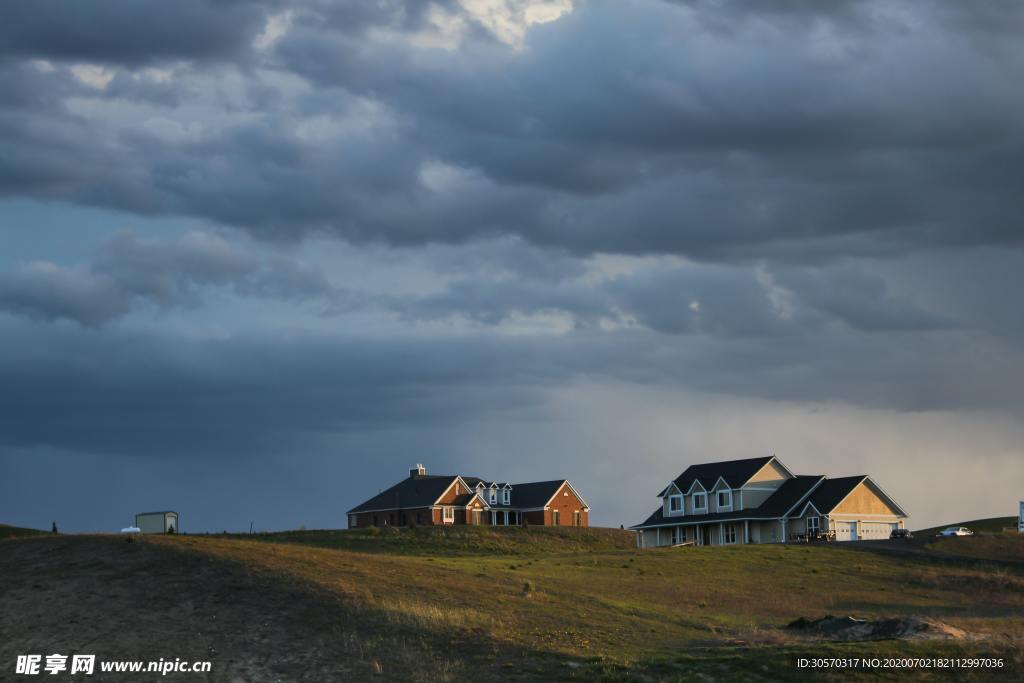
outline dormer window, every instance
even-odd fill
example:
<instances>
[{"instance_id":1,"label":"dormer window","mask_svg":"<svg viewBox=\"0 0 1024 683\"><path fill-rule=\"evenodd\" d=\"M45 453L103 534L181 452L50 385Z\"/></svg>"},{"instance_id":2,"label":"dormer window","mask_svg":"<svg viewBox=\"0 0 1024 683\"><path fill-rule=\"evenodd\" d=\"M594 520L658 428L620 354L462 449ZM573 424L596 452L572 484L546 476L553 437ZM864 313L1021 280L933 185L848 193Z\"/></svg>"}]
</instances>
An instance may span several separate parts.
<instances>
[{"instance_id":1,"label":"dormer window","mask_svg":"<svg viewBox=\"0 0 1024 683\"><path fill-rule=\"evenodd\" d=\"M511 493L510 489L504 489L502 493L502 501L505 506L510 505L510 493Z\"/></svg>"},{"instance_id":2,"label":"dormer window","mask_svg":"<svg viewBox=\"0 0 1024 683\"><path fill-rule=\"evenodd\" d=\"M719 509L732 507L732 494L731 490L722 490L717 492L717 504Z\"/></svg>"},{"instance_id":3,"label":"dormer window","mask_svg":"<svg viewBox=\"0 0 1024 683\"><path fill-rule=\"evenodd\" d=\"M707 511L707 493L693 493L693 505L694 511Z\"/></svg>"},{"instance_id":4,"label":"dormer window","mask_svg":"<svg viewBox=\"0 0 1024 683\"><path fill-rule=\"evenodd\" d=\"M497 500L497 494L496 490L492 488L489 493L489 503L492 505L496 504Z\"/></svg>"},{"instance_id":5,"label":"dormer window","mask_svg":"<svg viewBox=\"0 0 1024 683\"><path fill-rule=\"evenodd\" d=\"M669 514L680 514L683 510L683 496L680 494L674 494L669 496Z\"/></svg>"}]
</instances>

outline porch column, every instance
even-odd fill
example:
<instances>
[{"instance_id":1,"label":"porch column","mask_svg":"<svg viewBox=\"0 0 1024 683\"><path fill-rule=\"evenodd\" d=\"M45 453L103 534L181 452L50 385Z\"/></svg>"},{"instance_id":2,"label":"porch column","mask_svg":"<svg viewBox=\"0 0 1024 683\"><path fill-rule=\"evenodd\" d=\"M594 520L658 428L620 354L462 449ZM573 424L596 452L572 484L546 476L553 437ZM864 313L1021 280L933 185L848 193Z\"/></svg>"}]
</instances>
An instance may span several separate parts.
<instances>
[{"instance_id":1,"label":"porch column","mask_svg":"<svg viewBox=\"0 0 1024 683\"><path fill-rule=\"evenodd\" d=\"M724 538L724 523L720 521L719 526L719 534L718 545L725 545Z\"/></svg>"},{"instance_id":2,"label":"porch column","mask_svg":"<svg viewBox=\"0 0 1024 683\"><path fill-rule=\"evenodd\" d=\"M661 545L660 536L660 527L656 527L656 545L659 546Z\"/></svg>"},{"instance_id":3,"label":"porch column","mask_svg":"<svg viewBox=\"0 0 1024 683\"><path fill-rule=\"evenodd\" d=\"M504 526L508 526L509 524L509 515L508 511L504 511Z\"/></svg>"},{"instance_id":4,"label":"porch column","mask_svg":"<svg viewBox=\"0 0 1024 683\"><path fill-rule=\"evenodd\" d=\"M745 544L749 543L749 520L744 520L744 534L743 543Z\"/></svg>"}]
</instances>

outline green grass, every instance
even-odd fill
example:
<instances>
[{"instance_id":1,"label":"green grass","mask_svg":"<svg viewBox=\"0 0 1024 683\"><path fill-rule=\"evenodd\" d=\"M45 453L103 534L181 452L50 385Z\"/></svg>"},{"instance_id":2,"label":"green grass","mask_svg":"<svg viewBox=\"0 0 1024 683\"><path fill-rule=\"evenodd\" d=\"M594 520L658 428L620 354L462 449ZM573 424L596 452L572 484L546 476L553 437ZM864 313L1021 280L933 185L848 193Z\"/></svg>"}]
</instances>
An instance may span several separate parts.
<instances>
[{"instance_id":1,"label":"green grass","mask_svg":"<svg viewBox=\"0 0 1024 683\"><path fill-rule=\"evenodd\" d=\"M923 536L934 535L943 530L949 527L967 527L976 533L991 534L999 534L1010 528L1016 533L1018 521L1018 517L998 517L959 522L955 522L919 530L912 533Z\"/></svg>"},{"instance_id":2,"label":"green grass","mask_svg":"<svg viewBox=\"0 0 1024 683\"><path fill-rule=\"evenodd\" d=\"M360 552L423 555L535 554L548 553L580 553L632 549L636 544L635 533L616 529L597 528L543 527L436 526L432 527L387 527L379 529L339 530L303 530L227 536L232 538L274 543L286 543Z\"/></svg>"},{"instance_id":3,"label":"green grass","mask_svg":"<svg viewBox=\"0 0 1024 683\"><path fill-rule=\"evenodd\" d=\"M1017 537L977 538L949 546L969 551L964 561L951 562L946 544L918 543L911 554L829 546L752 545L748 546L636 550L618 529L462 529L405 529L388 532L294 532L253 537L159 537L151 541L247 565L252 569L329 590L369 614L380 615L386 626L441 638L483 638L497 645L574 664L567 677L583 680L651 680L748 679L784 679L783 670L802 680L792 663L799 654L838 652L870 657L883 653L1001 653L1019 667L1024 656L1024 563L1006 563L1024 548ZM872 618L915 615L942 620L976 635L979 640L960 642L831 644L808 640L782 627L799 616L815 618L830 613Z\"/></svg>"},{"instance_id":4,"label":"green grass","mask_svg":"<svg viewBox=\"0 0 1024 683\"><path fill-rule=\"evenodd\" d=\"M47 533L40 530L12 526L0 524L0 540L11 538L40 535Z\"/></svg>"}]
</instances>

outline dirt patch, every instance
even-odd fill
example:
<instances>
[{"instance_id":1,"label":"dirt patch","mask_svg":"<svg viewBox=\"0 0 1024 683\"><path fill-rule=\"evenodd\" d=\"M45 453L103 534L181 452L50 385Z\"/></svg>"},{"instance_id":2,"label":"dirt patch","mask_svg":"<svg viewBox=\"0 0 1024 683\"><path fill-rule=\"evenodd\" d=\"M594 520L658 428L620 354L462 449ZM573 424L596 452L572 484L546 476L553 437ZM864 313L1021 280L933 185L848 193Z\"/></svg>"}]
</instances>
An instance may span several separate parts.
<instances>
[{"instance_id":1,"label":"dirt patch","mask_svg":"<svg viewBox=\"0 0 1024 683\"><path fill-rule=\"evenodd\" d=\"M787 625L786 629L825 639L840 641L898 640L923 640L942 639L963 640L971 637L965 631L942 622L914 617L893 618L874 620L863 620L848 616L838 616L828 615L819 619L812 620L802 617Z\"/></svg>"}]
</instances>

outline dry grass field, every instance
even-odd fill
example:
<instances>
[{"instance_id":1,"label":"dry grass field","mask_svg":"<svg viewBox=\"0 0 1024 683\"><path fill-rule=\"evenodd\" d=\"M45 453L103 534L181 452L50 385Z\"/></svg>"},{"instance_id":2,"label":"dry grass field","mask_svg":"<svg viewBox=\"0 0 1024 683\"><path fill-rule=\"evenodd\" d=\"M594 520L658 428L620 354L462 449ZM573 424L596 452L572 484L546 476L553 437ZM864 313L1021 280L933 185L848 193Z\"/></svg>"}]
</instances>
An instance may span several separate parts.
<instances>
[{"instance_id":1,"label":"dry grass field","mask_svg":"<svg viewBox=\"0 0 1024 683\"><path fill-rule=\"evenodd\" d=\"M111 657L148 652L147 658L213 651L214 670L209 680L463 680L487 673L513 680L850 680L850 672L808 674L795 668L797 656L999 656L1007 663L999 672L862 672L853 679L1008 680L1024 671L1024 539L1011 535L816 546L781 545L635 550L630 534L616 530L464 529L455 530L309 531L252 536L160 536L131 545L116 537L49 537L8 540L0 544L0 573L14 578L0 586L0 633L16 637L0 645L4 665L30 644L65 638L69 618ZM819 617L828 614L864 617L923 616L964 629L971 637L962 640L841 643L817 641L782 628L796 617ZM67 595L107 595L89 604L90 620ZM152 629L163 634L154 640L181 644L153 651ZM53 611L39 609L45 599Z\"/></svg>"}]
</instances>

